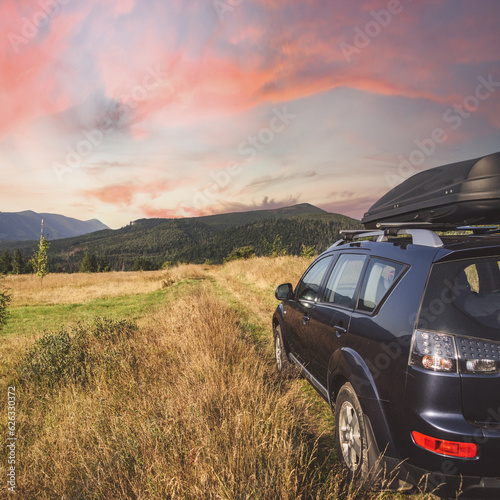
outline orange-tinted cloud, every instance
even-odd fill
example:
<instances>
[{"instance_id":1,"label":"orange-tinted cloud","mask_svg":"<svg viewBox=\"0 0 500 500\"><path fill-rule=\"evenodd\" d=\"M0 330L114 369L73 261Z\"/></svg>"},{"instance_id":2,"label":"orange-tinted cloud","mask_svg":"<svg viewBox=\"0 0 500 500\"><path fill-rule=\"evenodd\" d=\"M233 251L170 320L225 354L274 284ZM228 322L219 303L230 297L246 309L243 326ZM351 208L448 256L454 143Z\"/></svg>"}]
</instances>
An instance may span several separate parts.
<instances>
[{"instance_id":1,"label":"orange-tinted cloud","mask_svg":"<svg viewBox=\"0 0 500 500\"><path fill-rule=\"evenodd\" d=\"M194 214L199 214L196 216L218 214L223 213L240 212L260 210L269 210L293 205L299 202L300 197L291 195L282 199L272 198L265 196L258 202L254 201L247 203L235 201L229 201L221 200L202 209L190 209L189 211Z\"/></svg>"},{"instance_id":2,"label":"orange-tinted cloud","mask_svg":"<svg viewBox=\"0 0 500 500\"><path fill-rule=\"evenodd\" d=\"M179 184L174 181L165 181L161 180L156 182L148 183L135 182L113 185L109 185L102 187L86 190L83 193L87 199L96 199L102 202L117 205L130 206L134 200L135 195L146 194L152 199L157 198L166 192L173 191Z\"/></svg>"},{"instance_id":3,"label":"orange-tinted cloud","mask_svg":"<svg viewBox=\"0 0 500 500\"><path fill-rule=\"evenodd\" d=\"M135 107L130 116L131 123L141 123L162 110L174 119L221 113L234 114L266 102L274 103L306 97L340 87L349 87L382 95L424 99L443 104L461 98L467 90L466 83L450 74L450 53L456 53L461 63L477 64L496 60L497 38L493 16L480 8L473 19L466 15L453 19L453 25L428 26L421 22L418 44L410 34L420 18L432 17L433 9L439 12L439 6L418 5L402 2L404 9L361 50L355 47L356 29L363 29L373 18L370 12L387 9L387 1L343 5L342 10L320 1L298 2L295 11L290 3L279 0L254 2L260 9L269 9L268 16L249 18L246 4L236 5L227 24L219 24L216 16L203 25L206 39L196 39L192 31L187 39L188 45L179 46L172 29L161 29L161 24L147 23L132 11L141 6L130 0L123 2L105 1L98 18L91 8L62 6L58 15L52 18L47 36L32 38L16 55L6 43L0 53L0 91L5 97L0 132L38 116L51 115L79 104L68 92L72 69L66 54L72 39L85 19L87 34L98 42L90 51L94 53L100 80L95 81L94 91L103 90L107 97ZM0 8L0 16L11 21L2 31L4 39L15 26L21 34L23 25L17 1L7 0ZM140 89L151 65L160 68L162 81L151 89ZM191 9L196 16L207 14L198 7L185 7L174 1L170 7L178 15ZM144 16L154 16L164 13L162 3L153 1ZM357 51L350 64L344 57L342 43L352 45ZM182 20L194 30L203 24L202 16ZM486 36L470 37L468 33L486 25ZM109 29L114 18L120 18L121 30ZM194 55L190 45L203 44L203 48ZM143 139L147 134L146 129L140 129L134 136ZM27 17L36 14L32 8Z\"/></svg>"},{"instance_id":4,"label":"orange-tinted cloud","mask_svg":"<svg viewBox=\"0 0 500 500\"><path fill-rule=\"evenodd\" d=\"M17 126L40 117L54 114L68 108L71 104L67 90L60 80L61 74L71 75L71 66L65 63L63 55L68 38L78 31L77 26L86 17L87 9L82 9L78 12L64 11L65 6L59 6L59 11L50 11L50 16L37 4L21 4L12 0L8 0L0 4L0 16L2 23L0 30L0 38L5 41L0 45L0 106L2 110L0 121L0 138L8 131L12 131ZM50 23L40 28L34 24L37 20L50 19ZM89 2L87 8L93 3Z\"/></svg>"},{"instance_id":5,"label":"orange-tinted cloud","mask_svg":"<svg viewBox=\"0 0 500 500\"><path fill-rule=\"evenodd\" d=\"M145 216L155 218L182 218L185 216L179 214L179 208L171 209L162 209L152 207L146 204L139 207L142 212L143 212Z\"/></svg>"}]
</instances>

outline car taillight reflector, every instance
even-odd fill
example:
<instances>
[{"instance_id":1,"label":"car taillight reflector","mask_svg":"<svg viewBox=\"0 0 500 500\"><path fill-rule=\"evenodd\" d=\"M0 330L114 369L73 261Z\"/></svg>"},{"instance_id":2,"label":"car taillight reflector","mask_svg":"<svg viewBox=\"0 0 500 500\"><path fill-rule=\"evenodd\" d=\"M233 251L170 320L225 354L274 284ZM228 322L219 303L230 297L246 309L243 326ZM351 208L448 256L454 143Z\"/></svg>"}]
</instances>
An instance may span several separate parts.
<instances>
[{"instance_id":1,"label":"car taillight reflector","mask_svg":"<svg viewBox=\"0 0 500 500\"><path fill-rule=\"evenodd\" d=\"M415 330L412 341L412 347L410 357L410 365L417 366L428 370L453 373L457 373L457 358L454 339L452 335L419 330Z\"/></svg>"},{"instance_id":2,"label":"car taillight reflector","mask_svg":"<svg viewBox=\"0 0 500 500\"><path fill-rule=\"evenodd\" d=\"M425 435L415 431L412 431L412 436L415 443L419 446L423 448L442 455L451 456L462 458L475 458L477 455L477 445L473 443L456 442L438 439Z\"/></svg>"}]
</instances>

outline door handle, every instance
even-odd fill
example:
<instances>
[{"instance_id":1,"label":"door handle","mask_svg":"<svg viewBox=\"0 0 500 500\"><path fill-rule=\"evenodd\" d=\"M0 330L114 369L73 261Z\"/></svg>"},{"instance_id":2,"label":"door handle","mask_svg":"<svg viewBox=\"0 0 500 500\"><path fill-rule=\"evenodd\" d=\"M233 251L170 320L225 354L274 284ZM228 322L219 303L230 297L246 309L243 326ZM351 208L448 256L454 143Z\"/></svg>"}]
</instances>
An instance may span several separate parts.
<instances>
[{"instance_id":1,"label":"door handle","mask_svg":"<svg viewBox=\"0 0 500 500\"><path fill-rule=\"evenodd\" d=\"M339 336L346 333L347 331L346 329L338 325L335 325L334 328L337 334L337 336Z\"/></svg>"},{"instance_id":2,"label":"door handle","mask_svg":"<svg viewBox=\"0 0 500 500\"><path fill-rule=\"evenodd\" d=\"M304 326L310 319L307 315L304 315L302 319L303 321Z\"/></svg>"}]
</instances>

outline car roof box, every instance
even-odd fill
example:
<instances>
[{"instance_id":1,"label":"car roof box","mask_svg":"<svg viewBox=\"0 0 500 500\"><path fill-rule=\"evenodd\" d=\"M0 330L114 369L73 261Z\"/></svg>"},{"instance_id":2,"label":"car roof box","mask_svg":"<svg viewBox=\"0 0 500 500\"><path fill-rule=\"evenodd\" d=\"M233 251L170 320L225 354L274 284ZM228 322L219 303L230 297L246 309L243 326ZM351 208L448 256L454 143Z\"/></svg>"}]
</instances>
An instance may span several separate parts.
<instances>
[{"instance_id":1,"label":"car roof box","mask_svg":"<svg viewBox=\"0 0 500 500\"><path fill-rule=\"evenodd\" d=\"M423 222L447 225L491 224L500 222L500 152L479 158L450 164L430 169L416 174L391 190L375 203L363 217L362 222L367 229L377 228L377 223L408 223Z\"/></svg>"}]
</instances>

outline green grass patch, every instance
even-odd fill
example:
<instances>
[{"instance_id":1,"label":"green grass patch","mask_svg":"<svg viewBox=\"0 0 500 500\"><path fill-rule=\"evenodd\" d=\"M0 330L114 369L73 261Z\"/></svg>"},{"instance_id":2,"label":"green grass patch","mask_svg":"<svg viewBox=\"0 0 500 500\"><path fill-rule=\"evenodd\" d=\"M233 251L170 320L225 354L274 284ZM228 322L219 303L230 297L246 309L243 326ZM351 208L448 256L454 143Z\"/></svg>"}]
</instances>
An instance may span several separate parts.
<instances>
[{"instance_id":1,"label":"green grass patch","mask_svg":"<svg viewBox=\"0 0 500 500\"><path fill-rule=\"evenodd\" d=\"M145 294L137 294L95 299L81 303L71 304L41 305L13 307L9 308L10 315L1 333L2 336L8 336L31 335L45 331L57 331L62 327L74 326L79 322L87 322L98 316L116 319L125 319L136 321L167 301L174 300L186 292L188 288L199 285L199 280L190 279L176 283L170 287Z\"/></svg>"}]
</instances>

